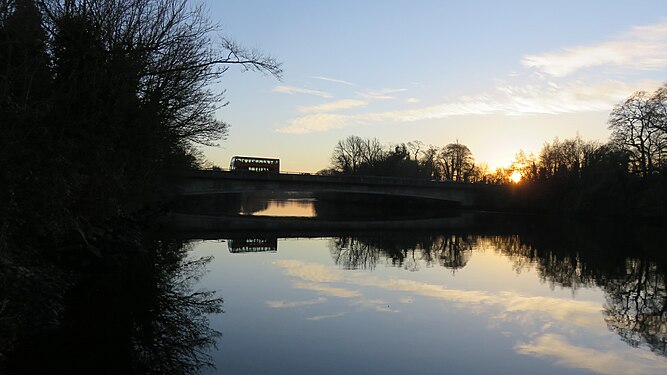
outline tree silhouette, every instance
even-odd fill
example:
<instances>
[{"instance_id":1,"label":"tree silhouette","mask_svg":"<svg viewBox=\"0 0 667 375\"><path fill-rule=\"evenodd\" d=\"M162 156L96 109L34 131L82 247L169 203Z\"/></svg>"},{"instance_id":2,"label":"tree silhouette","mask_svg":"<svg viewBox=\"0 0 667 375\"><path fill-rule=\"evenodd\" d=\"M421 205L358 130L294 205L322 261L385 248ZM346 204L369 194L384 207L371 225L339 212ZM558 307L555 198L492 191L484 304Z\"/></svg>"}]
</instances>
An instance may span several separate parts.
<instances>
[{"instance_id":1,"label":"tree silhouette","mask_svg":"<svg viewBox=\"0 0 667 375\"><path fill-rule=\"evenodd\" d=\"M456 181L467 181L469 177L473 174L474 166L474 160L471 152L467 146L461 144L457 141L456 143L451 143L443 147L439 155L439 162L443 171L444 178Z\"/></svg>"},{"instance_id":2,"label":"tree silhouette","mask_svg":"<svg viewBox=\"0 0 667 375\"><path fill-rule=\"evenodd\" d=\"M631 158L631 170L645 177L654 173L664 161L667 150L667 136L664 125L665 121L663 116L667 106L666 96L664 90L659 90L652 96L642 91L635 93L623 102L615 106L609 117L609 128L612 132L611 142L620 148L628 151Z\"/></svg>"}]
</instances>

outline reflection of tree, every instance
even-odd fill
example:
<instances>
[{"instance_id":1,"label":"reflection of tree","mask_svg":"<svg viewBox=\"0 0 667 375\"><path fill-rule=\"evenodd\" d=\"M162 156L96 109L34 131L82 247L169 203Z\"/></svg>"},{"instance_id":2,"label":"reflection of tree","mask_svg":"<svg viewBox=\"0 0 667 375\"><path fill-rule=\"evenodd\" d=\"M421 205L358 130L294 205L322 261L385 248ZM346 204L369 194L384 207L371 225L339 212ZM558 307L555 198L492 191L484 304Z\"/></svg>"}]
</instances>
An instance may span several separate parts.
<instances>
[{"instance_id":1,"label":"reflection of tree","mask_svg":"<svg viewBox=\"0 0 667 375\"><path fill-rule=\"evenodd\" d=\"M667 356L667 259L663 250L666 232L660 228L650 227L633 228L623 224L605 222L592 224L548 222L552 225L528 224L517 229L511 228L510 234L463 234L416 232L384 233L355 237L335 238L331 243L331 253L335 263L346 268L374 268L378 263L385 262L413 271L436 265L456 269L464 267L472 256L472 249L484 249L497 252L507 257L517 273L534 269L541 281L550 285L572 289L573 293L580 288L599 287L606 293L605 319L609 329L619 334L622 339L632 346L646 345L654 352ZM498 226L494 224L493 230L498 232Z\"/></svg>"},{"instance_id":2,"label":"reflection of tree","mask_svg":"<svg viewBox=\"0 0 667 375\"><path fill-rule=\"evenodd\" d=\"M552 247L545 243L543 248L538 248L527 243L518 235L508 235L504 236L492 236L488 238L489 246L509 258L512 262L514 270L518 273L525 269L535 267L541 281L548 283L551 287L558 286L576 289L591 286L595 284L594 274L589 271L578 252L571 252L566 249L560 251L548 250Z\"/></svg>"},{"instance_id":3,"label":"reflection of tree","mask_svg":"<svg viewBox=\"0 0 667 375\"><path fill-rule=\"evenodd\" d=\"M604 313L608 328L619 334L623 340L633 347L645 344L653 351L663 355L667 355L667 293L666 276L664 272L660 272L656 264L645 260L628 259L626 263L626 272L625 277L609 280L604 288L607 293Z\"/></svg>"},{"instance_id":4,"label":"reflection of tree","mask_svg":"<svg viewBox=\"0 0 667 375\"><path fill-rule=\"evenodd\" d=\"M330 248L330 252L335 263L342 266L346 269L374 269L380 259L380 250L371 244L367 244L353 237L338 237L333 239Z\"/></svg>"},{"instance_id":5,"label":"reflection of tree","mask_svg":"<svg viewBox=\"0 0 667 375\"><path fill-rule=\"evenodd\" d=\"M473 243L477 241L478 237L466 237L454 235L446 236L437 237L429 249L424 254L430 259L436 259L440 265L446 268L453 269L459 269L465 267L471 256Z\"/></svg>"},{"instance_id":6,"label":"reflection of tree","mask_svg":"<svg viewBox=\"0 0 667 375\"><path fill-rule=\"evenodd\" d=\"M372 269L384 258L389 260L392 265L402 267L412 271L418 270L422 261L428 267L436 263L446 268L457 269L464 267L468 262L476 237L449 234L437 235L413 235L401 234L400 238L395 234L385 233L370 237L339 237L333 239L330 248L331 255L335 263L347 269L355 269L359 268Z\"/></svg>"},{"instance_id":7,"label":"reflection of tree","mask_svg":"<svg viewBox=\"0 0 667 375\"><path fill-rule=\"evenodd\" d=\"M209 367L213 365L207 350L215 346L215 339L221 334L209 328L207 315L221 312L222 299L214 297L214 291L193 291L193 285L204 275L206 266L213 258L208 257L192 260L186 258L187 246L179 246L172 243L156 242L159 249L156 253L155 270L156 291L148 319L138 322L134 339L138 367L145 373L180 373L185 374L196 373L203 367Z\"/></svg>"},{"instance_id":8,"label":"reflection of tree","mask_svg":"<svg viewBox=\"0 0 667 375\"><path fill-rule=\"evenodd\" d=\"M213 292L193 290L193 285L203 274L210 258L191 260L187 258L189 248L178 242L157 241L146 247L124 243L128 251L124 254L118 250L92 268L86 278L78 280L72 287L63 289L63 306L52 306L59 314L58 322L48 330L23 326L12 352L5 356L5 363L0 368L0 372L17 373L101 373L193 374L212 364L208 352L220 334L209 327L207 315L221 312L222 300L214 297ZM21 318L37 327L45 326L41 316L31 316L29 311Z\"/></svg>"}]
</instances>

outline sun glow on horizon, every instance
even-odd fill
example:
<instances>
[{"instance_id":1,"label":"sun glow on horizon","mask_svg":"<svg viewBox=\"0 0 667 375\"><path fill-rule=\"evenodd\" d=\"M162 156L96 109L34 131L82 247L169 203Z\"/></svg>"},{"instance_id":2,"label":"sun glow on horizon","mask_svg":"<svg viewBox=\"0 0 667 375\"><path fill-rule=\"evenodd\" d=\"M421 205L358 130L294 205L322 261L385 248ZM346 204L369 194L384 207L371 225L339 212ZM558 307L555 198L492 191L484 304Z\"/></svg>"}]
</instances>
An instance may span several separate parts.
<instances>
[{"instance_id":1,"label":"sun glow on horizon","mask_svg":"<svg viewBox=\"0 0 667 375\"><path fill-rule=\"evenodd\" d=\"M519 171L515 171L511 174L510 179L513 183L518 183L521 181L522 177L521 173Z\"/></svg>"}]
</instances>

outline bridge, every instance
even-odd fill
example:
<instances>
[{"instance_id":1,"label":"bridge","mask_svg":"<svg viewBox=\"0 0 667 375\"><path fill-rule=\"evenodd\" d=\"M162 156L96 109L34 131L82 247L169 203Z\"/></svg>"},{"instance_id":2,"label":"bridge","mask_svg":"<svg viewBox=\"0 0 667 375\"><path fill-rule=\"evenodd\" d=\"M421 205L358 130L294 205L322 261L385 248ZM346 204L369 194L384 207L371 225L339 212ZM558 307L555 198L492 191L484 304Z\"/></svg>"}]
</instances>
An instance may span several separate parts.
<instances>
[{"instance_id":1,"label":"bridge","mask_svg":"<svg viewBox=\"0 0 667 375\"><path fill-rule=\"evenodd\" d=\"M299 174L291 173L260 173L236 171L204 170L197 170L184 175L181 182L178 186L178 193L184 195L194 195L228 193L267 192L325 192L371 194L442 200L458 204L462 207L477 207L485 192L494 186L446 181L437 181L370 176L331 176L315 175L304 173Z\"/></svg>"}]
</instances>

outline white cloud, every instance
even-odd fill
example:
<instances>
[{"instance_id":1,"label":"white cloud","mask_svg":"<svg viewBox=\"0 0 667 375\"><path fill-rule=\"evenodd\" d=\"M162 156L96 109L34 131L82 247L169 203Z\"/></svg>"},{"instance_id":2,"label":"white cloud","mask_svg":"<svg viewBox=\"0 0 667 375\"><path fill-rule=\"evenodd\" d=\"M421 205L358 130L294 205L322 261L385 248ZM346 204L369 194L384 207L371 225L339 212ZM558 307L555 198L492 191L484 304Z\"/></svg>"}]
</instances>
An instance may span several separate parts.
<instances>
[{"instance_id":1,"label":"white cloud","mask_svg":"<svg viewBox=\"0 0 667 375\"><path fill-rule=\"evenodd\" d=\"M364 92L360 92L356 93L363 98L369 100L389 100L396 98L391 94L408 91L406 88L385 88L379 90Z\"/></svg>"},{"instance_id":2,"label":"white cloud","mask_svg":"<svg viewBox=\"0 0 667 375\"><path fill-rule=\"evenodd\" d=\"M401 110L378 112L369 112L350 115L336 114L310 114L292 119L277 132L297 134L320 132L346 127L372 124L382 122L410 122L423 120L448 118L454 116L500 114L511 116L519 116L535 114L555 114L600 111L610 111L613 106L637 90L651 91L661 85L659 81L643 81L632 84L619 81L608 80L591 84L581 82L559 83L548 81L531 84L498 86L494 92L470 97L461 97L453 101L425 107Z\"/></svg>"},{"instance_id":3,"label":"white cloud","mask_svg":"<svg viewBox=\"0 0 667 375\"><path fill-rule=\"evenodd\" d=\"M304 94L317 96L325 98L330 98L333 96L326 92L322 91L305 88L300 88L300 87L280 85L273 88L273 92L288 94Z\"/></svg>"},{"instance_id":4,"label":"white cloud","mask_svg":"<svg viewBox=\"0 0 667 375\"><path fill-rule=\"evenodd\" d=\"M337 79L321 76L313 76L312 78L324 81L335 83L337 83L350 86L355 86L355 84L347 81Z\"/></svg>"},{"instance_id":5,"label":"white cloud","mask_svg":"<svg viewBox=\"0 0 667 375\"><path fill-rule=\"evenodd\" d=\"M368 105L367 101L351 99L345 99L336 101L313 106L303 107L299 107L299 112L304 113L317 113L332 112L352 108L358 107L362 107Z\"/></svg>"},{"instance_id":6,"label":"white cloud","mask_svg":"<svg viewBox=\"0 0 667 375\"><path fill-rule=\"evenodd\" d=\"M407 103L411 104L415 104L420 102L420 99L412 97L411 98L407 98L406 101Z\"/></svg>"},{"instance_id":7,"label":"white cloud","mask_svg":"<svg viewBox=\"0 0 667 375\"><path fill-rule=\"evenodd\" d=\"M351 125L345 119L349 116L334 114L316 114L314 115L309 115L296 118L289 121L288 125L276 130L279 132L293 134L303 134L317 132L322 132Z\"/></svg>"},{"instance_id":8,"label":"white cloud","mask_svg":"<svg viewBox=\"0 0 667 375\"><path fill-rule=\"evenodd\" d=\"M657 70L667 66L667 20L657 24L637 27L615 39L592 45L572 47L556 52L525 56L522 61L523 65L557 77L564 77L582 69L606 65L629 68L635 70Z\"/></svg>"}]
</instances>

